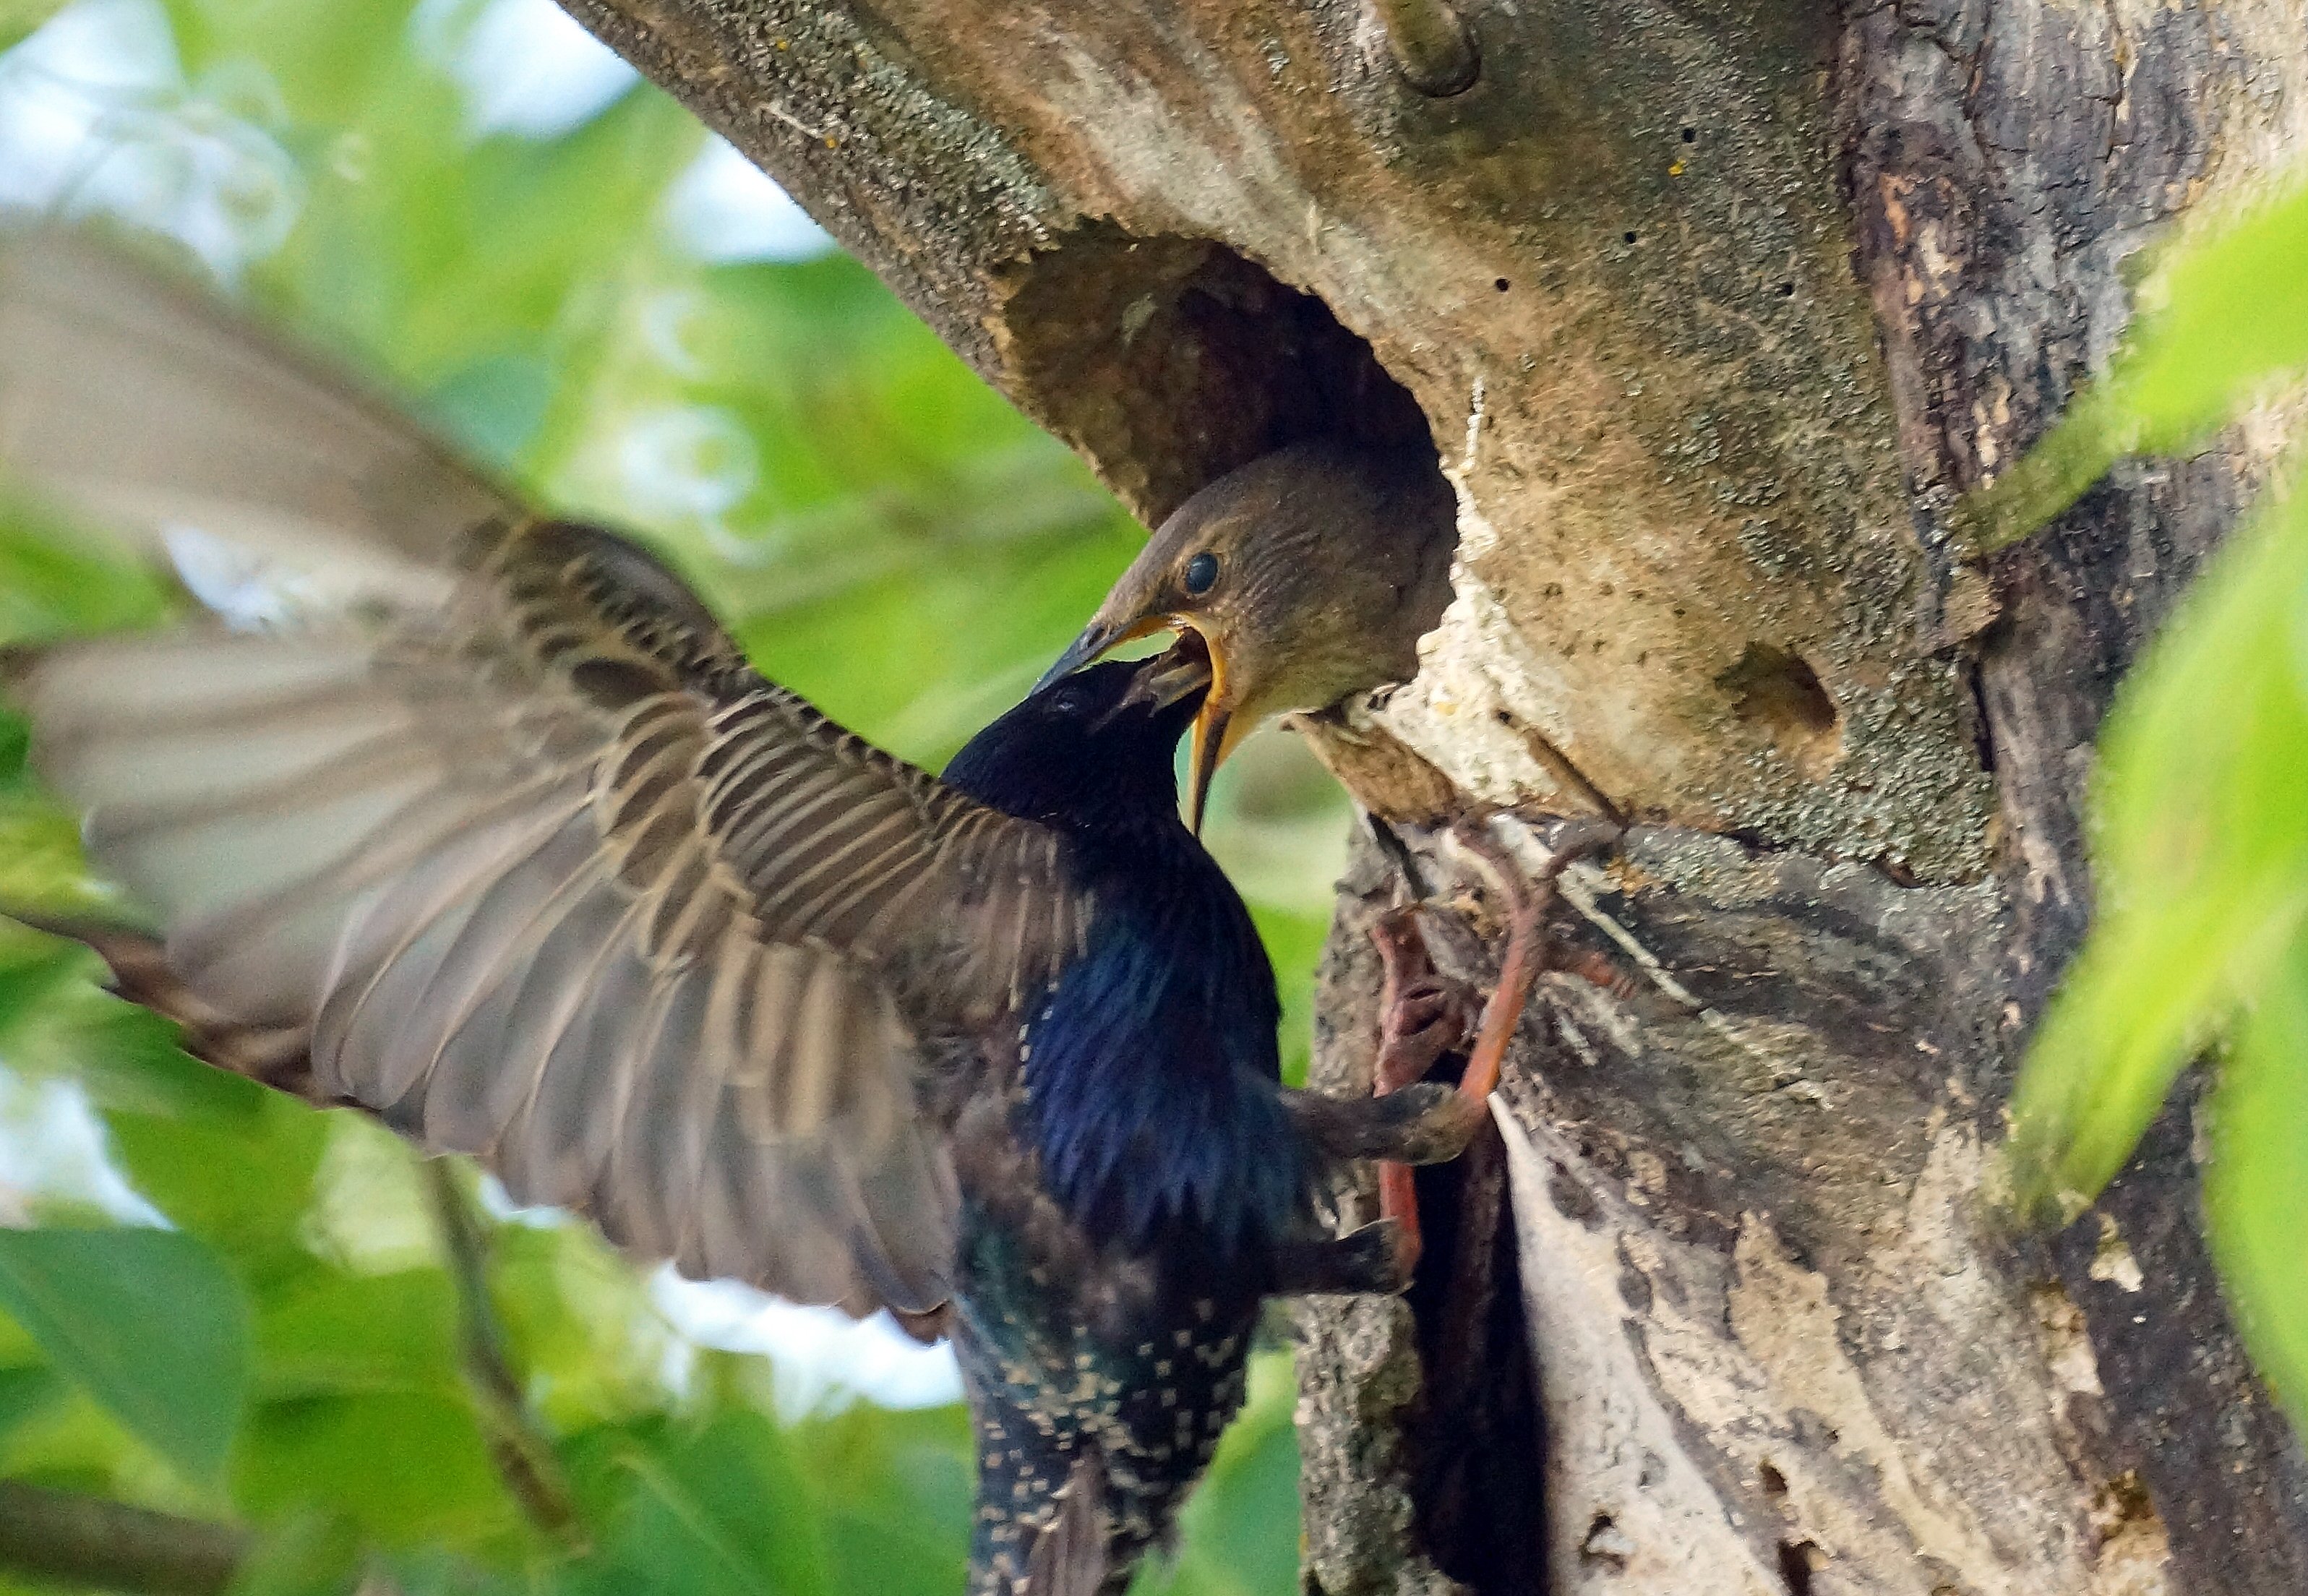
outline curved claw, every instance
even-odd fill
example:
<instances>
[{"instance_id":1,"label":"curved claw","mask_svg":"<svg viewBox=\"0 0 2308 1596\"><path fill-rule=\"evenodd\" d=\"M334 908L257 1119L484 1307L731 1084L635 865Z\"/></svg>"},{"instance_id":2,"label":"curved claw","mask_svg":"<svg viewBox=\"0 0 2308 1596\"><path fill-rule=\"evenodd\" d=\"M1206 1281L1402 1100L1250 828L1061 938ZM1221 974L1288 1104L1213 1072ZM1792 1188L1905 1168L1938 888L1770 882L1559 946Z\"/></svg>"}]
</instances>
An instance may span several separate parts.
<instances>
[{"instance_id":1,"label":"curved claw","mask_svg":"<svg viewBox=\"0 0 2308 1596\"><path fill-rule=\"evenodd\" d=\"M1417 1255L1416 1236L1407 1237L1403 1227L1392 1220L1382 1219L1339 1237L1292 1243L1277 1249L1275 1290L1282 1295L1398 1294L1408 1286Z\"/></svg>"}]
</instances>

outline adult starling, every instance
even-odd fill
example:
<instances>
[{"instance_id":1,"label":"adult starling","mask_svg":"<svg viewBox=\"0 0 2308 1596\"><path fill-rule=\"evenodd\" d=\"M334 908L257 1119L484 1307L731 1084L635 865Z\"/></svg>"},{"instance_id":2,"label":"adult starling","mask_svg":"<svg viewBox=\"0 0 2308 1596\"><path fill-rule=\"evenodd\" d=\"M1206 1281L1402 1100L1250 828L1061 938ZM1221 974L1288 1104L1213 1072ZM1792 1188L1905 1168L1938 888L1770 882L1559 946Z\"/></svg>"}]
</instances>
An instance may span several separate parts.
<instances>
[{"instance_id":1,"label":"adult starling","mask_svg":"<svg viewBox=\"0 0 2308 1596\"><path fill-rule=\"evenodd\" d=\"M1174 752L1210 679L1200 648L1064 675L986 728L937 779L877 751L757 673L681 578L639 546L599 528L536 516L397 417L203 305L101 253L51 237L0 254L0 462L36 488L147 529L202 523L291 550L323 536L361 553L357 600L240 632L212 625L65 644L23 662L38 769L88 815L90 851L159 917L161 979L136 983L204 1024L287 1042L308 1060L315 1095L363 1104L423 1146L477 1154L520 1200L577 1209L635 1255L856 1311L947 1312L973 1412L979 1469L970 1590L1047 1596L1116 1592L1203 1466L1240 1397L1250 1330L1267 1294L1393 1289L1400 1264L1382 1227L1334 1240L1317 1226L1312 1195L1344 1160L1451 1156L1477 1119L1442 1088L1344 1103L1279 1085L1272 974L1244 905L1177 815Z\"/></svg>"}]
</instances>

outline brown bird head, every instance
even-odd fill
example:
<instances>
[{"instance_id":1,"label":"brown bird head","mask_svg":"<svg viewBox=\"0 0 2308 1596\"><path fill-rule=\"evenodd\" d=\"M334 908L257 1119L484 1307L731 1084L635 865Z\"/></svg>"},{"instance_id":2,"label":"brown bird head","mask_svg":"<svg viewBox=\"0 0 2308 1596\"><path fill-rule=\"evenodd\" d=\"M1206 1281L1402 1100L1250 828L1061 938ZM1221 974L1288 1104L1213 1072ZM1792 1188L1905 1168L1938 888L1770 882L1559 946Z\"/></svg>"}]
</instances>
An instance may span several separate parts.
<instances>
[{"instance_id":1,"label":"brown bird head","mask_svg":"<svg viewBox=\"0 0 2308 1596\"><path fill-rule=\"evenodd\" d=\"M1438 624L1450 595L1448 568L1454 540L1454 505L1431 451L1419 448L1374 449L1335 442L1297 444L1262 456L1198 490L1162 523L1044 682L1083 666L1124 642L1167 628L1194 634L1209 651L1212 685L1194 723L1188 781L1188 819L1198 828L1210 776L1243 738L1270 716L1326 708L1353 694L1415 675L1417 638Z\"/></svg>"}]
</instances>

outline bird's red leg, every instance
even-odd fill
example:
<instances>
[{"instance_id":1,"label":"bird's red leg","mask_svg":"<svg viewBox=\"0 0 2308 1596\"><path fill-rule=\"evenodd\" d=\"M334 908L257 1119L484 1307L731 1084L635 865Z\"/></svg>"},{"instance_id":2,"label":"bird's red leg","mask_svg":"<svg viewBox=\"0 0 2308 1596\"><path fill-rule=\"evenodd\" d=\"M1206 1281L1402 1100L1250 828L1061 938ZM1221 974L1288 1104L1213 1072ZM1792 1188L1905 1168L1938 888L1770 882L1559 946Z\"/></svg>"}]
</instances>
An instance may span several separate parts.
<instances>
[{"instance_id":1,"label":"bird's red leg","mask_svg":"<svg viewBox=\"0 0 2308 1596\"><path fill-rule=\"evenodd\" d=\"M1381 1040L1374 1069L1374 1094L1382 1096L1421 1080L1441 1054L1460 1044L1467 1031L1466 1001L1455 983L1446 983L1436 973L1416 924L1416 908L1391 912L1374 924L1371 934L1383 964ZM1406 1163L1383 1159L1378 1165L1380 1217L1397 1222L1397 1259L1406 1280L1420 1252L1421 1241L1412 1169Z\"/></svg>"},{"instance_id":2,"label":"bird's red leg","mask_svg":"<svg viewBox=\"0 0 2308 1596\"><path fill-rule=\"evenodd\" d=\"M1520 868L1502 853L1483 854L1481 847L1469 845L1494 868L1490 873L1507 902L1509 937L1498 980L1482 1011L1472 1049L1460 1081L1460 1093L1476 1103L1484 1103L1498 1084L1504 1058L1537 977L1547 965L1542 917L1553 896L1554 876L1567 860L1559 860L1534 891L1526 884Z\"/></svg>"},{"instance_id":3,"label":"bird's red leg","mask_svg":"<svg viewBox=\"0 0 2308 1596\"><path fill-rule=\"evenodd\" d=\"M1471 1114L1479 1114L1501 1077L1502 1066L1538 976L1554 964L1544 923L1560 876L1572 862L1609 845L1620 833L1616 826L1580 833L1557 845L1537 879L1527 878L1520 866L1483 831L1463 827L1455 834L1505 902L1509 936L1498 979L1475 1025L1473 1043L1457 1090ZM1374 1091L1382 1095L1419 1079L1451 1042L1445 983L1434 971L1408 910L1381 919L1373 931L1384 968L1382 1045L1374 1070ZM1407 1164L1382 1160L1378 1171L1381 1218L1398 1221L1404 1272L1414 1266L1422 1247L1412 1170ZM1618 993L1625 984L1606 960L1580 954L1565 967Z\"/></svg>"},{"instance_id":4,"label":"bird's red leg","mask_svg":"<svg viewBox=\"0 0 2308 1596\"><path fill-rule=\"evenodd\" d=\"M1611 846L1623 833L1616 824L1576 831L1557 841L1539 873L1533 878L1486 832L1463 826L1454 833L1506 902L1509 936L1499 979L1484 1008L1473 1048L1460 1083L1460 1091L1477 1102L1484 1102L1497 1086L1503 1060L1538 974L1561 968L1623 997L1632 985L1601 955L1575 952L1567 959L1557 958L1546 934L1544 918L1555 901L1558 879L1572 864Z\"/></svg>"}]
</instances>

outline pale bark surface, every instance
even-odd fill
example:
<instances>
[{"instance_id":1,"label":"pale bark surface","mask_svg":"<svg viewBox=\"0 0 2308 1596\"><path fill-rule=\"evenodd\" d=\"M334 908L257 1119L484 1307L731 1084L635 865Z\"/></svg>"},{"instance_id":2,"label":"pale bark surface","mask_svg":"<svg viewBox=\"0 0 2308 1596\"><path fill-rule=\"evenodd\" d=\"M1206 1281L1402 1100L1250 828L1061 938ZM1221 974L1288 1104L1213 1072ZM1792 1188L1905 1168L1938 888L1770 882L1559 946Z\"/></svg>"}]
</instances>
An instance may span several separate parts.
<instances>
[{"instance_id":1,"label":"pale bark surface","mask_svg":"<svg viewBox=\"0 0 2308 1596\"><path fill-rule=\"evenodd\" d=\"M2056 1239L2008 1235L1980 1197L2019 1047L2089 911L2079 816L2090 739L2113 686L2261 469L2245 440L2178 464L2127 467L2044 537L1980 575L1947 557L1939 517L2036 435L2125 324L2124 262L2162 228L2308 151L2308 18L2298 1L1936 0L1879 6L1487 0L1461 7L1482 65L1465 93L1429 99L1407 85L1353 0L568 1L570 8L767 168L1025 411L1071 442L1150 520L1219 471L1297 436L1431 436L1461 498L1459 603L1375 723L1440 769L1463 806L1577 810L1598 793L1639 823L1615 859L1566 878L1563 933L1638 976L1633 997L1548 976L1503 1094L1506 1135L1429 1188L1443 1223L1433 1273L1411 1301L1304 1308L1309 1585L1332 1596L1473 1584L1483 1591L2296 1596L2308 1589L2308 1466L2243 1362L2200 1241L2192 1127L2176 1109L2099 1208ZM1341 1087L1367 1067L1377 980L1362 927L1406 889L1374 849L1348 884L1327 974L1319 1074ZM1456 867L1414 827L1425 891L1450 898ZM1444 951L1472 974L1495 955L1470 929Z\"/></svg>"}]
</instances>

